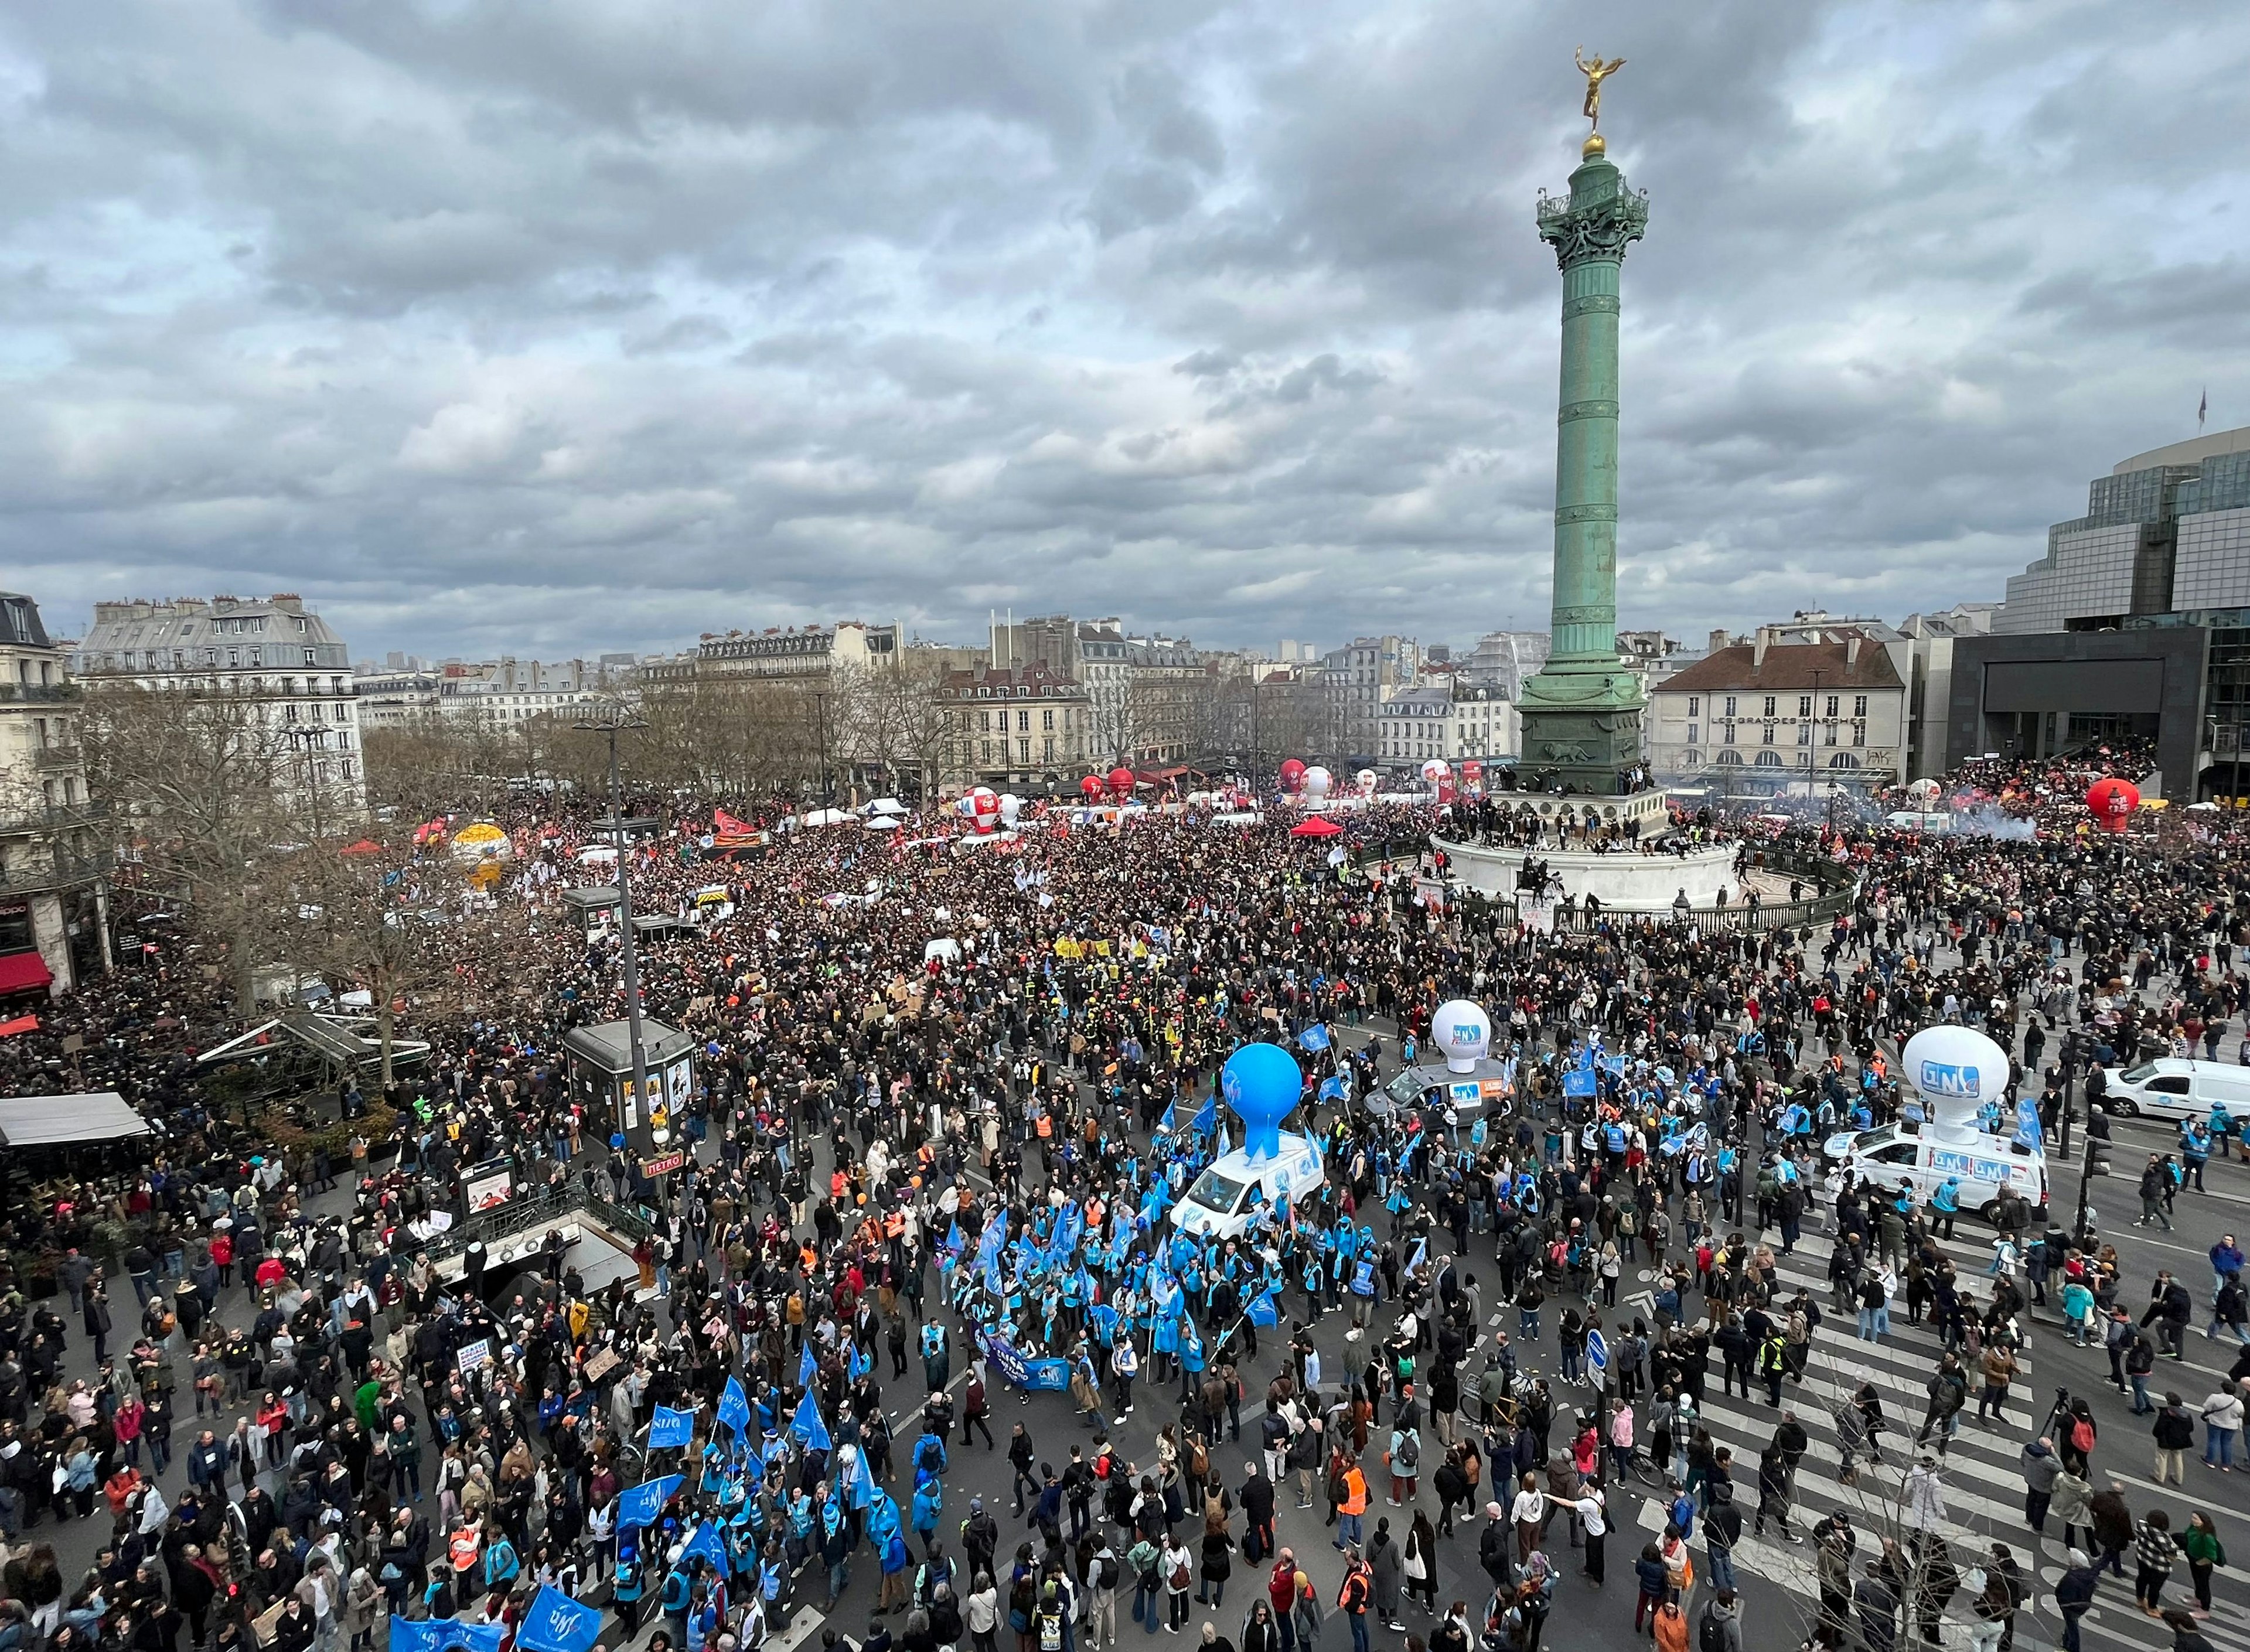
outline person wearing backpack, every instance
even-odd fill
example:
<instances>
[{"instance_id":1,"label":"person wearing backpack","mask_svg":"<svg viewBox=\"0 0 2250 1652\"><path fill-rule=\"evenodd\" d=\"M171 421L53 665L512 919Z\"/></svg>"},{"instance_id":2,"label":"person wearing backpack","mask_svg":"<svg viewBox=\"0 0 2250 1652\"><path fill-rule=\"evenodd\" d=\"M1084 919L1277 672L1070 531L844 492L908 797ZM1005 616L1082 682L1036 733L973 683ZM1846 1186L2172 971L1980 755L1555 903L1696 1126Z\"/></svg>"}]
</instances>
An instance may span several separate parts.
<instances>
[{"instance_id":1,"label":"person wearing backpack","mask_svg":"<svg viewBox=\"0 0 2250 1652\"><path fill-rule=\"evenodd\" d=\"M1088 1652L1097 1652L1116 1643L1115 1593L1124 1573L1124 1566L1106 1535L1087 1567L1087 1586L1080 1609Z\"/></svg>"},{"instance_id":2,"label":"person wearing backpack","mask_svg":"<svg viewBox=\"0 0 2250 1652\"><path fill-rule=\"evenodd\" d=\"M1194 1566L1189 1552L1175 1536L1167 1535L1162 1553L1161 1570L1166 1598L1165 1626L1167 1632L1177 1635L1187 1620L1189 1609L1188 1592L1193 1582Z\"/></svg>"},{"instance_id":3,"label":"person wearing backpack","mask_svg":"<svg viewBox=\"0 0 2250 1652\"><path fill-rule=\"evenodd\" d=\"M1743 1641L1734 1592L1730 1589L1718 1591L1697 1615L1696 1652L1743 1652Z\"/></svg>"},{"instance_id":4,"label":"person wearing backpack","mask_svg":"<svg viewBox=\"0 0 2250 1652\"><path fill-rule=\"evenodd\" d=\"M1162 1584L1160 1571L1162 1551L1151 1538L1143 1535L1129 1548L1124 1560L1132 1572L1135 1587L1132 1612L1133 1621L1142 1623L1147 1632L1153 1635L1157 1626L1158 1600Z\"/></svg>"},{"instance_id":5,"label":"person wearing backpack","mask_svg":"<svg viewBox=\"0 0 2250 1652\"><path fill-rule=\"evenodd\" d=\"M1389 1502L1391 1507L1411 1502L1416 1495L1420 1446L1418 1428L1394 1428L1386 1458L1390 1471L1391 1487Z\"/></svg>"}]
</instances>

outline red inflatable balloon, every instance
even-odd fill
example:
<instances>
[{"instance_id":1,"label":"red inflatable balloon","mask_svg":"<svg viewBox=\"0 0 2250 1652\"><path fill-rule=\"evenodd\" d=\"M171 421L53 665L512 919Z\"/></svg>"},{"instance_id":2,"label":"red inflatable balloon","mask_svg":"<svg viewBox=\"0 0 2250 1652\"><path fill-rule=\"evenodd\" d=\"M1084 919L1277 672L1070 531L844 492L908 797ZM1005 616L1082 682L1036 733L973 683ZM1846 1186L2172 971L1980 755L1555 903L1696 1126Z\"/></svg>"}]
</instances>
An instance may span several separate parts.
<instances>
[{"instance_id":1,"label":"red inflatable balloon","mask_svg":"<svg viewBox=\"0 0 2250 1652\"><path fill-rule=\"evenodd\" d=\"M1108 773L1108 784L1113 795L1122 801L1130 796L1135 785L1135 776L1131 769L1120 766Z\"/></svg>"},{"instance_id":2,"label":"red inflatable balloon","mask_svg":"<svg viewBox=\"0 0 2250 1652\"><path fill-rule=\"evenodd\" d=\"M1293 758L1284 761L1280 767L1279 774L1282 789L1294 792L1301 786L1307 767L1301 761Z\"/></svg>"},{"instance_id":3,"label":"red inflatable balloon","mask_svg":"<svg viewBox=\"0 0 2250 1652\"><path fill-rule=\"evenodd\" d=\"M1103 781L1100 776L1089 774L1082 778L1080 786L1082 795L1089 801L1096 800L1101 795L1103 789Z\"/></svg>"},{"instance_id":4,"label":"red inflatable balloon","mask_svg":"<svg viewBox=\"0 0 2250 1652\"><path fill-rule=\"evenodd\" d=\"M2085 800L2097 823L2109 831L2123 832L2141 799L2137 788L2129 782L2117 777L2106 777L2095 782L2089 789Z\"/></svg>"}]
</instances>

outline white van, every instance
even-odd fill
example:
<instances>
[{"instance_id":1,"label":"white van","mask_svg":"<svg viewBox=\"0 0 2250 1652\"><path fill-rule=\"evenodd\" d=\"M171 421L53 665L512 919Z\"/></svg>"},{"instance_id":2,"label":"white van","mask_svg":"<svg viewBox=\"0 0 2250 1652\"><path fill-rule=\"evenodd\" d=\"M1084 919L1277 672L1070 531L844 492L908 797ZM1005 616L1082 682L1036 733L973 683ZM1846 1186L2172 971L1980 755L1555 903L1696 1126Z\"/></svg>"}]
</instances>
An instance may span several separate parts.
<instances>
[{"instance_id":1,"label":"white van","mask_svg":"<svg viewBox=\"0 0 2250 1652\"><path fill-rule=\"evenodd\" d=\"M1262 1211L1277 1208L1282 1201L1304 1202L1325 1184L1324 1163L1318 1144L1310 1137L1283 1132L1278 1153L1254 1160L1239 1148L1220 1157L1203 1172L1170 1214L1180 1231L1223 1241L1238 1238L1249 1230Z\"/></svg>"},{"instance_id":2,"label":"white van","mask_svg":"<svg viewBox=\"0 0 2250 1652\"><path fill-rule=\"evenodd\" d=\"M1862 1132L1840 1132L1824 1143L1826 1157L1850 1167L1862 1184L1894 1194L1902 1181L1909 1186L1918 1201L1927 1201L1949 1177L1958 1179L1960 1209L1991 1219L2003 1186L2012 1187L2039 1215L2048 1203L2047 1172L2044 1153L2019 1150L2009 1139L1975 1133L1964 1140L1938 1139L1891 1125Z\"/></svg>"},{"instance_id":3,"label":"white van","mask_svg":"<svg viewBox=\"0 0 2250 1652\"><path fill-rule=\"evenodd\" d=\"M2142 1115L2173 1120L2206 1120L2214 1103L2222 1105L2237 1123L2250 1118L2250 1069L2183 1057L2164 1057L2128 1069L2104 1069L2108 1087L2103 1101L2111 1112L2129 1116Z\"/></svg>"}]
</instances>

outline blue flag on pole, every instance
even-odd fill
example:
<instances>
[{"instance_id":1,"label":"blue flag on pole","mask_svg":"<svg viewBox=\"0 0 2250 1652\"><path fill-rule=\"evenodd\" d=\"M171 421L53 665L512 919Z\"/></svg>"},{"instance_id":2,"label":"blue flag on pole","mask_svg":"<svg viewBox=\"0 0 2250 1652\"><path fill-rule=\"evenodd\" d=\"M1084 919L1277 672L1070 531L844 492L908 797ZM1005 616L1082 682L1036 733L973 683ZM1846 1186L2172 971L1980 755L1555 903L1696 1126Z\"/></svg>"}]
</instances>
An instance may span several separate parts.
<instances>
[{"instance_id":1,"label":"blue flag on pole","mask_svg":"<svg viewBox=\"0 0 2250 1652\"><path fill-rule=\"evenodd\" d=\"M859 1344L855 1340L851 1346L848 1365L848 1376L850 1380L856 1383L866 1375L869 1368L869 1362Z\"/></svg>"},{"instance_id":2,"label":"blue flag on pole","mask_svg":"<svg viewBox=\"0 0 2250 1652\"><path fill-rule=\"evenodd\" d=\"M655 1524L665 1504L682 1484L682 1476L673 1475L641 1483L620 1492L617 1501L617 1525L619 1528L645 1527Z\"/></svg>"},{"instance_id":3,"label":"blue flag on pole","mask_svg":"<svg viewBox=\"0 0 2250 1652\"><path fill-rule=\"evenodd\" d=\"M738 1376L729 1376L718 1403L717 1416L720 1422L739 1434L749 1421L750 1414L747 1394Z\"/></svg>"},{"instance_id":4,"label":"blue flag on pole","mask_svg":"<svg viewBox=\"0 0 2250 1652\"><path fill-rule=\"evenodd\" d=\"M1202 1104L1191 1121L1191 1129L1198 1135L1210 1132L1217 1127L1217 1098L1215 1093Z\"/></svg>"},{"instance_id":5,"label":"blue flag on pole","mask_svg":"<svg viewBox=\"0 0 2250 1652\"><path fill-rule=\"evenodd\" d=\"M1346 1089L1344 1082L1340 1075L1332 1075L1322 1080L1317 1094L1321 1099L1340 1101L1345 1098Z\"/></svg>"},{"instance_id":6,"label":"blue flag on pole","mask_svg":"<svg viewBox=\"0 0 2250 1652\"><path fill-rule=\"evenodd\" d=\"M1330 1048L1331 1037L1329 1028L1323 1023L1315 1023L1303 1029L1299 1037L1299 1043L1303 1049L1315 1052L1323 1051Z\"/></svg>"},{"instance_id":7,"label":"blue flag on pole","mask_svg":"<svg viewBox=\"0 0 2250 1652\"><path fill-rule=\"evenodd\" d=\"M691 1443L694 1433L694 1414L688 1410L676 1410L659 1405L655 1408L648 1443L650 1449L685 1447Z\"/></svg>"},{"instance_id":8,"label":"blue flag on pole","mask_svg":"<svg viewBox=\"0 0 2250 1652\"><path fill-rule=\"evenodd\" d=\"M866 1509L872 1502L877 1492L864 1447L855 1449L847 1499L854 1509Z\"/></svg>"},{"instance_id":9,"label":"blue flag on pole","mask_svg":"<svg viewBox=\"0 0 2250 1652\"><path fill-rule=\"evenodd\" d=\"M543 1586L525 1614L516 1635L516 1644L528 1652L590 1652L598 1637L604 1614L574 1600L551 1586Z\"/></svg>"},{"instance_id":10,"label":"blue flag on pole","mask_svg":"<svg viewBox=\"0 0 2250 1652\"><path fill-rule=\"evenodd\" d=\"M832 1449L832 1440L825 1426L813 1392L808 1388L800 1400L790 1424L790 1432L810 1450L827 1451Z\"/></svg>"},{"instance_id":11,"label":"blue flag on pole","mask_svg":"<svg viewBox=\"0 0 2250 1652\"><path fill-rule=\"evenodd\" d=\"M681 1550L677 1564L684 1571L693 1558L702 1557L722 1578L729 1571L729 1562L723 1539L716 1525L707 1520L700 1524Z\"/></svg>"},{"instance_id":12,"label":"blue flag on pole","mask_svg":"<svg viewBox=\"0 0 2250 1652\"><path fill-rule=\"evenodd\" d=\"M390 1620L390 1644L401 1652L449 1652L452 1649L466 1649L466 1652L500 1652L507 1638L507 1626L500 1623L487 1625L449 1619L417 1622L393 1615Z\"/></svg>"},{"instance_id":13,"label":"blue flag on pole","mask_svg":"<svg viewBox=\"0 0 2250 1652\"><path fill-rule=\"evenodd\" d=\"M1274 1292L1269 1288L1260 1294L1249 1305L1247 1316L1253 1325L1262 1327L1273 1326L1278 1324L1278 1311Z\"/></svg>"},{"instance_id":14,"label":"blue flag on pole","mask_svg":"<svg viewBox=\"0 0 2250 1652\"><path fill-rule=\"evenodd\" d=\"M802 1346L797 1381L799 1387L809 1387L814 1380L818 1369L812 1351L811 1339L808 1337Z\"/></svg>"}]
</instances>

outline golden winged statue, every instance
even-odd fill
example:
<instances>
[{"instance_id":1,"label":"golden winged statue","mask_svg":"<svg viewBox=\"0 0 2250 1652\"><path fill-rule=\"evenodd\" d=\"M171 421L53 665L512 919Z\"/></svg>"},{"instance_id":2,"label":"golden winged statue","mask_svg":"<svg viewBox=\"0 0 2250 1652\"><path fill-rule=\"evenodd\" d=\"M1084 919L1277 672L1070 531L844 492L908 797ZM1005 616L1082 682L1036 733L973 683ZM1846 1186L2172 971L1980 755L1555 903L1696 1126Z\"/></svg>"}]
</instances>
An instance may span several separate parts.
<instances>
[{"instance_id":1,"label":"golden winged statue","mask_svg":"<svg viewBox=\"0 0 2250 1652\"><path fill-rule=\"evenodd\" d=\"M1602 81L1625 65L1625 59L1620 58L1605 62L1598 52L1591 61L1587 60L1581 47L1576 50L1576 65L1587 79L1583 112L1598 130Z\"/></svg>"}]
</instances>

